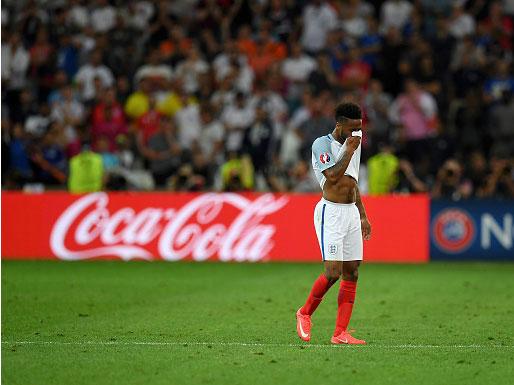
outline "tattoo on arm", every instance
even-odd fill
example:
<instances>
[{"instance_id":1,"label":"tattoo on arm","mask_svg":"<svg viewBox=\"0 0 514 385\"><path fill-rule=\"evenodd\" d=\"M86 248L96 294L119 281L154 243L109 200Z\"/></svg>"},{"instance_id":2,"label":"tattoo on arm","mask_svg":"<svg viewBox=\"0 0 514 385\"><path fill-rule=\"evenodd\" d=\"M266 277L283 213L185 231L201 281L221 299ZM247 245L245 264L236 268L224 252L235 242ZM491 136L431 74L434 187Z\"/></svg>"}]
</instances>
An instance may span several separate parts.
<instances>
[{"instance_id":1,"label":"tattoo on arm","mask_svg":"<svg viewBox=\"0 0 514 385\"><path fill-rule=\"evenodd\" d=\"M342 157L335 165L324 171L325 175L328 179L333 179L343 175L346 170L347 169L353 155L353 152L345 151Z\"/></svg>"}]
</instances>

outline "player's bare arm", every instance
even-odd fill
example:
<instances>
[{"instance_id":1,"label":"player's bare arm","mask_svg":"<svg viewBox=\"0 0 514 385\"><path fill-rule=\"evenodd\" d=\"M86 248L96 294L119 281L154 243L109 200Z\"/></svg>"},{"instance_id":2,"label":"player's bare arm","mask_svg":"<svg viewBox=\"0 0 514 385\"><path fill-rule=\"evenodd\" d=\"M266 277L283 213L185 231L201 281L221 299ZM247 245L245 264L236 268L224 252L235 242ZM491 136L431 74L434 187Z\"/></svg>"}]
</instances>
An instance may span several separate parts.
<instances>
[{"instance_id":1,"label":"player's bare arm","mask_svg":"<svg viewBox=\"0 0 514 385\"><path fill-rule=\"evenodd\" d=\"M357 185L356 192L356 205L359 211L360 216L361 220L361 225L363 237L364 240L369 240L371 237L371 225L369 221L366 213L365 208L362 202L360 192L358 187Z\"/></svg>"},{"instance_id":2,"label":"player's bare arm","mask_svg":"<svg viewBox=\"0 0 514 385\"><path fill-rule=\"evenodd\" d=\"M332 167L324 171L323 172L327 180L323 188L323 197L330 201L338 203L351 203L355 202L356 198L355 190L357 185L355 180L351 177L344 174L347 169L349 164L356 149L360 143L360 137L351 137L346 140L347 147L343 154L342 158Z\"/></svg>"}]
</instances>

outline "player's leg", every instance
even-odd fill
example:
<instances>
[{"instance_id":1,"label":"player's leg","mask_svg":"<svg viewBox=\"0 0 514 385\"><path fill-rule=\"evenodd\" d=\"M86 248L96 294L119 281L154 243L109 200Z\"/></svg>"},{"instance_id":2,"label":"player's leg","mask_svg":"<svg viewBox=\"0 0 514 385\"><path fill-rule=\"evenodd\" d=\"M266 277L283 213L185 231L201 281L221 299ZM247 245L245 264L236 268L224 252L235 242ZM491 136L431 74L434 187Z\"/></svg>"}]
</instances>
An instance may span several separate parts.
<instances>
[{"instance_id":1,"label":"player's leg","mask_svg":"<svg viewBox=\"0 0 514 385\"><path fill-rule=\"evenodd\" d=\"M324 272L319 275L312 287L306 302L302 308L300 308L300 313L304 315L312 315L322 300L324 295L330 288L340 277L342 273L343 265L342 261L324 261Z\"/></svg>"},{"instance_id":2,"label":"player's leg","mask_svg":"<svg viewBox=\"0 0 514 385\"><path fill-rule=\"evenodd\" d=\"M343 235L341 231L341 208L336 205L327 203L322 200L317 205L314 212L314 224L320 247L321 254L324 265L324 272L318 276L313 286L305 304L299 311L302 315L312 315L322 300L323 296L334 283L338 280L342 273L343 248L342 247Z\"/></svg>"},{"instance_id":3,"label":"player's leg","mask_svg":"<svg viewBox=\"0 0 514 385\"><path fill-rule=\"evenodd\" d=\"M305 341L309 341L311 336L310 332L312 327L311 316L318 307L326 293L334 283L338 280L342 273L343 265L342 261L324 261L324 272L320 274L314 283L304 305L298 310L296 315L297 321L297 332L300 338Z\"/></svg>"},{"instance_id":4,"label":"player's leg","mask_svg":"<svg viewBox=\"0 0 514 385\"><path fill-rule=\"evenodd\" d=\"M356 207L352 215L352 224L343 242L343 258L342 277L338 297L338 309L336 322L336 326L332 340L333 343L364 344L365 342L352 337L347 330L351 317L356 294L359 267L363 256L363 252L362 235L360 225L360 218Z\"/></svg>"},{"instance_id":5,"label":"player's leg","mask_svg":"<svg viewBox=\"0 0 514 385\"><path fill-rule=\"evenodd\" d=\"M342 332L347 330L349 322L351 317L356 294L358 275L358 269L361 261L347 261L343 262L343 269L338 298L338 310L336 323L336 327L334 332L334 336L338 335Z\"/></svg>"},{"instance_id":6,"label":"player's leg","mask_svg":"<svg viewBox=\"0 0 514 385\"><path fill-rule=\"evenodd\" d=\"M318 276L313 285L305 303L296 313L297 323L297 331L300 338L305 341L310 341L310 331L312 324L310 318L321 302L325 294L336 281L338 280L342 273L342 247L331 248L330 245L337 244L339 235L335 228L338 212L333 207L320 201L316 207L314 215L314 223L324 264L324 272Z\"/></svg>"}]
</instances>

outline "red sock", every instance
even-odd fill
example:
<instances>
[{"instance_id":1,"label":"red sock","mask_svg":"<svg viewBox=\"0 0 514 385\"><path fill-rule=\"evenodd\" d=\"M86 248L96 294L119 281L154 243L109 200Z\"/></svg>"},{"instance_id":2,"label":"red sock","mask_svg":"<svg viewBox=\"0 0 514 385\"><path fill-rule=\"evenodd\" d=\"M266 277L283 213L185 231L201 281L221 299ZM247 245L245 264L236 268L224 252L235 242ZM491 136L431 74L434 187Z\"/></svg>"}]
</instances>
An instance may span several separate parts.
<instances>
[{"instance_id":1,"label":"red sock","mask_svg":"<svg viewBox=\"0 0 514 385\"><path fill-rule=\"evenodd\" d=\"M321 302L325 293L329 290L333 283L328 280L324 274L321 274L315 281L310 293L304 306L300 309L300 313L306 315L312 315L313 313Z\"/></svg>"},{"instance_id":2,"label":"red sock","mask_svg":"<svg viewBox=\"0 0 514 385\"><path fill-rule=\"evenodd\" d=\"M347 281L342 280L340 286L338 297L338 309L336 322L336 326L334 336L338 335L343 331L347 330L348 325L351 317L354 301L355 299L357 282Z\"/></svg>"}]
</instances>

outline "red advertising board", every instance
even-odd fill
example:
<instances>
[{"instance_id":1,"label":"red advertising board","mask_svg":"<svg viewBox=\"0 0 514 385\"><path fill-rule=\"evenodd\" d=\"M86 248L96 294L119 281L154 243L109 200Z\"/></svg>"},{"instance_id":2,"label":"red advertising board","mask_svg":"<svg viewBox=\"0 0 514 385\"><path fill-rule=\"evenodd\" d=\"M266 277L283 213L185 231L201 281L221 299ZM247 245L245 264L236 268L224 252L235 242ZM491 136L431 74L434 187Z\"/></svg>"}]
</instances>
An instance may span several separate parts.
<instances>
[{"instance_id":1,"label":"red advertising board","mask_svg":"<svg viewBox=\"0 0 514 385\"><path fill-rule=\"evenodd\" d=\"M36 194L26 194L19 192L2 192L2 258L15 259L59 259L66 260L103 259L160 259L172 261L180 260L263 261L322 261L313 225L313 210L320 197L316 194L256 194L213 193L195 194L160 193L98 193L83 195L73 195L63 192ZM364 260L376 262L427 262L429 254L428 236L429 200L425 195L407 196L365 197L364 201L373 229L372 240L364 242Z\"/></svg>"}]
</instances>

